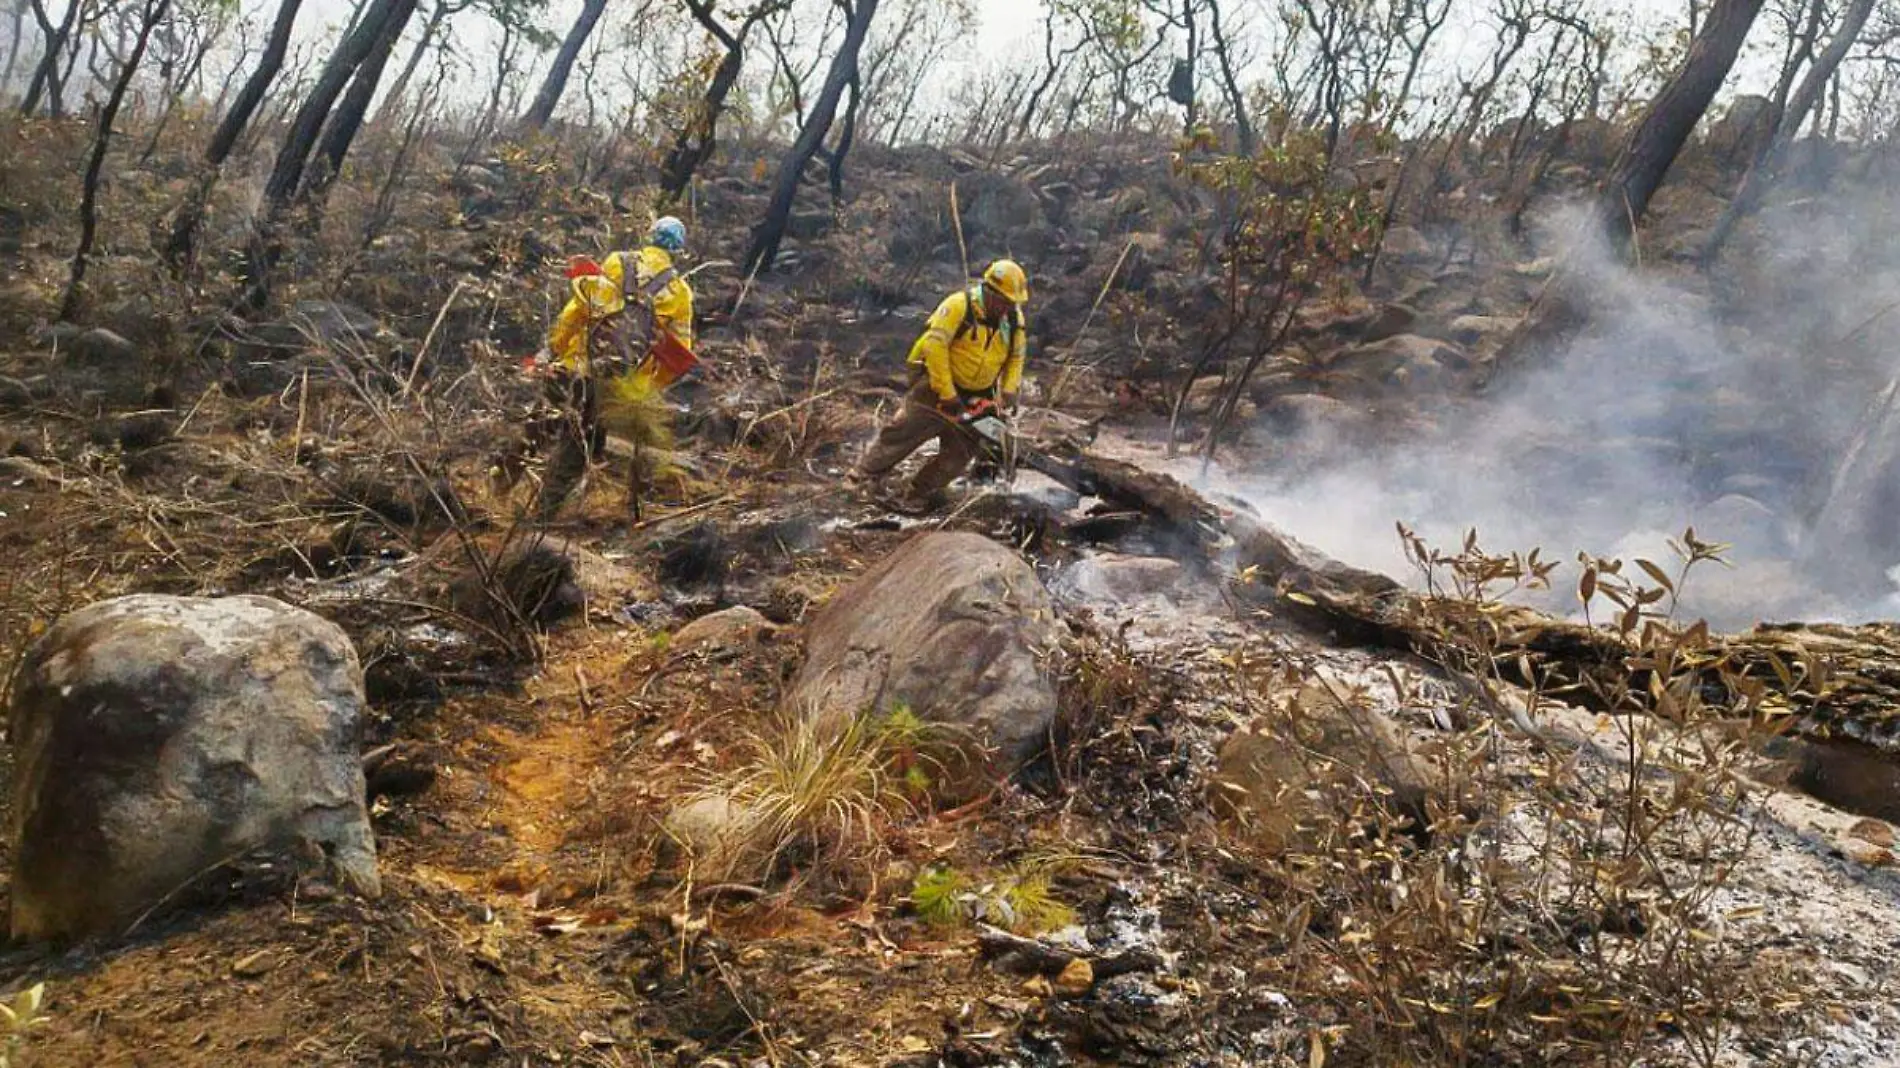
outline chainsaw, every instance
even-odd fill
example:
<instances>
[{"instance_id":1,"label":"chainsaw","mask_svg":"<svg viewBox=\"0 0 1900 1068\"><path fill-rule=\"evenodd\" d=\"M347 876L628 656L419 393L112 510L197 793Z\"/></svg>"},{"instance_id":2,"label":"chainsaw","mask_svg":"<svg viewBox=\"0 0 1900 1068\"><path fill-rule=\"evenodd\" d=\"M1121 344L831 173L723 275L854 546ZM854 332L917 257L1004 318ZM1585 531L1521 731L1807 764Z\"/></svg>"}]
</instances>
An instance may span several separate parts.
<instances>
[{"instance_id":1,"label":"chainsaw","mask_svg":"<svg viewBox=\"0 0 1900 1068\"><path fill-rule=\"evenodd\" d=\"M1005 471L1011 471L1017 465L1026 466L1045 475L1072 491L1085 496L1096 496L1099 490L1092 476L1078 465L1066 462L1023 445L1020 437L1012 431L994 400L982 396L969 403L959 417L958 424L973 434L993 456Z\"/></svg>"}]
</instances>

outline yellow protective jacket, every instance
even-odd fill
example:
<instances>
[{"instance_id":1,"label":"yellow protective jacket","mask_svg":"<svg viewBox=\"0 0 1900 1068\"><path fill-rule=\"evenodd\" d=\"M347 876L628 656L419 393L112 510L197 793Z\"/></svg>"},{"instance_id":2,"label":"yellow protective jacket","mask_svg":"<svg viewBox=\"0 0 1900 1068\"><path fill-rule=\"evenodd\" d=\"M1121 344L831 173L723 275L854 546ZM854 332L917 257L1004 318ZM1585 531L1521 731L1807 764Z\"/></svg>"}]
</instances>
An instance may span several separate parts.
<instances>
[{"instance_id":1,"label":"yellow protective jacket","mask_svg":"<svg viewBox=\"0 0 1900 1068\"><path fill-rule=\"evenodd\" d=\"M629 292L635 293L673 265L669 252L649 245L633 253L617 252L606 257L600 274L580 276L572 280L572 295L551 329L547 345L559 364L578 373L586 373L589 365L589 340L594 327L627 309ZM693 293L684 279L676 276L653 296L652 303L656 325L671 334L689 348L693 345ZM636 271L631 282L626 279L627 261L632 260Z\"/></svg>"},{"instance_id":2,"label":"yellow protective jacket","mask_svg":"<svg viewBox=\"0 0 1900 1068\"><path fill-rule=\"evenodd\" d=\"M1002 394L1018 392L1026 350L1027 330L1019 311L1005 316L1002 322L993 326L983 319L981 285L951 294L939 305L909 355L908 364L923 366L939 399L952 400L959 393L984 393L1000 385Z\"/></svg>"}]
</instances>

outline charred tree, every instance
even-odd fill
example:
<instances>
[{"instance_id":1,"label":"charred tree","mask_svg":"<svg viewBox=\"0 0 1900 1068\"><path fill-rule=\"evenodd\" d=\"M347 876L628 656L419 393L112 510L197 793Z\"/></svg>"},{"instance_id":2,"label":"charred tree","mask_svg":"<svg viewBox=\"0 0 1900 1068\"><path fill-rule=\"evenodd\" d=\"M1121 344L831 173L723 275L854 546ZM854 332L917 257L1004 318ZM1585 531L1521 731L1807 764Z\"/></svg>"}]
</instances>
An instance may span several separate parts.
<instances>
[{"instance_id":1,"label":"charred tree","mask_svg":"<svg viewBox=\"0 0 1900 1068\"><path fill-rule=\"evenodd\" d=\"M606 0L584 0L581 12L563 41L537 94L521 121L522 125L531 130L541 130L550 122L582 49L598 23L606 7Z\"/></svg>"},{"instance_id":2,"label":"charred tree","mask_svg":"<svg viewBox=\"0 0 1900 1068\"><path fill-rule=\"evenodd\" d=\"M821 147L845 90L857 77L858 57L878 7L878 0L860 0L848 10L845 34L818 95L795 142L782 161L774 183L774 191L765 217L753 232L753 241L744 262L748 274L768 269L776 257L786 229L804 169Z\"/></svg>"},{"instance_id":3,"label":"charred tree","mask_svg":"<svg viewBox=\"0 0 1900 1068\"><path fill-rule=\"evenodd\" d=\"M326 126L298 196L312 208L320 210L362 125L389 58L417 5L416 0L396 0L387 19L355 73L346 92Z\"/></svg>"},{"instance_id":4,"label":"charred tree","mask_svg":"<svg viewBox=\"0 0 1900 1068\"><path fill-rule=\"evenodd\" d=\"M282 252L277 232L302 183L307 166L325 122L352 77L384 40L384 34L392 22L405 23L414 9L416 0L370 0L346 35L340 41L293 118L267 180L246 272L251 306L260 308L268 298L268 276Z\"/></svg>"},{"instance_id":5,"label":"charred tree","mask_svg":"<svg viewBox=\"0 0 1900 1068\"><path fill-rule=\"evenodd\" d=\"M266 96L271 85L282 68L302 0L282 0L263 52L255 68L207 144L202 163L203 174L175 215L163 256L176 271L186 268L193 261L197 231L224 162L228 159Z\"/></svg>"},{"instance_id":6,"label":"charred tree","mask_svg":"<svg viewBox=\"0 0 1900 1068\"><path fill-rule=\"evenodd\" d=\"M1251 157L1257 152L1257 138L1249 116L1245 95L1240 86L1231 57L1231 49L1222 24L1219 0L1207 0L1210 31L1223 89L1233 112L1237 146L1241 155Z\"/></svg>"},{"instance_id":7,"label":"charred tree","mask_svg":"<svg viewBox=\"0 0 1900 1068\"><path fill-rule=\"evenodd\" d=\"M10 33L7 49L7 56L3 70L0 70L0 88L11 87L24 29L25 16L29 6L27 0L16 0L13 9Z\"/></svg>"},{"instance_id":8,"label":"charred tree","mask_svg":"<svg viewBox=\"0 0 1900 1068\"><path fill-rule=\"evenodd\" d=\"M1044 63L1041 76L1031 91L1015 128L1014 138L1019 141L1026 139L1033 124L1041 112L1044 97L1054 85L1069 61L1089 43L1090 35L1086 33L1073 45L1058 52L1056 45L1057 34L1062 21L1059 10L1050 10L1044 17Z\"/></svg>"},{"instance_id":9,"label":"charred tree","mask_svg":"<svg viewBox=\"0 0 1900 1068\"><path fill-rule=\"evenodd\" d=\"M1636 226L1665 175L1729 73L1764 0L1715 0L1691 45L1682 67L1661 91L1630 136L1595 200L1588 225L1602 238L1620 255L1633 247ZM1548 281L1527 317L1503 344L1493 367L1505 368L1563 343L1587 322L1587 301L1577 282L1575 266L1565 266Z\"/></svg>"},{"instance_id":10,"label":"charred tree","mask_svg":"<svg viewBox=\"0 0 1900 1068\"><path fill-rule=\"evenodd\" d=\"M1808 72L1781 115L1768 148L1747 170L1736 193L1707 239L1700 253L1704 263L1711 262L1717 257L1739 223L1754 211L1784 162L1801 126L1822 96L1855 43L1859 40L1875 6L1873 0L1851 0L1838 30Z\"/></svg>"},{"instance_id":11,"label":"charred tree","mask_svg":"<svg viewBox=\"0 0 1900 1068\"><path fill-rule=\"evenodd\" d=\"M1714 0L1682 66L1657 97L1629 139L1597 198L1597 223L1616 249L1626 250L1651 198L1729 73L1763 4L1763 0Z\"/></svg>"},{"instance_id":12,"label":"charred tree","mask_svg":"<svg viewBox=\"0 0 1900 1068\"><path fill-rule=\"evenodd\" d=\"M829 190L834 207L841 207L843 202L843 170L844 162L855 141L862 92L859 79L854 75L849 84L849 100L837 143L825 156L827 167Z\"/></svg>"},{"instance_id":13,"label":"charred tree","mask_svg":"<svg viewBox=\"0 0 1900 1068\"><path fill-rule=\"evenodd\" d=\"M725 53L702 98L698 112L678 133L662 165L661 187L664 198L671 203L682 196L697 170L712 154L716 146L717 124L744 64L744 41L752 28L776 9L776 5L760 5L749 14L736 32L728 30L716 17L711 0L687 0L687 6L697 22L722 43Z\"/></svg>"},{"instance_id":14,"label":"charred tree","mask_svg":"<svg viewBox=\"0 0 1900 1068\"><path fill-rule=\"evenodd\" d=\"M394 117L400 109L413 79L423 60L435 45L436 37L449 18L467 9L473 0L461 0L454 3L438 2L433 6L430 16L409 55L378 112L376 121L381 124Z\"/></svg>"},{"instance_id":15,"label":"charred tree","mask_svg":"<svg viewBox=\"0 0 1900 1068\"><path fill-rule=\"evenodd\" d=\"M63 94L64 78L61 72L61 61L75 35L75 28L82 20L83 0L73 0L57 25L53 22L42 0L27 0L46 41L45 52L22 99L19 113L30 116L38 110L43 95L50 115L60 118L64 113Z\"/></svg>"},{"instance_id":16,"label":"charred tree","mask_svg":"<svg viewBox=\"0 0 1900 1068\"><path fill-rule=\"evenodd\" d=\"M61 304L59 319L69 322L79 309L82 283L95 237L97 214L97 194L117 115L145 54L154 31L170 9L170 0L149 0L142 13L136 36L100 112L93 144L84 176L79 214L81 227L80 238L72 261L68 286Z\"/></svg>"}]
</instances>

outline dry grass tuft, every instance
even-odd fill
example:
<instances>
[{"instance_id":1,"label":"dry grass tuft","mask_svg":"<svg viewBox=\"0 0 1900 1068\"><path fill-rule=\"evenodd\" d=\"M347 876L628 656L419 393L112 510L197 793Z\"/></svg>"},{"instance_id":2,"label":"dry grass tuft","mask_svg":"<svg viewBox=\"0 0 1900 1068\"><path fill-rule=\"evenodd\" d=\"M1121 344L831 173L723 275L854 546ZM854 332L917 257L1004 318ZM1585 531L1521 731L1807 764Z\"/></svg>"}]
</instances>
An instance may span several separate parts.
<instances>
[{"instance_id":1,"label":"dry grass tuft","mask_svg":"<svg viewBox=\"0 0 1900 1068\"><path fill-rule=\"evenodd\" d=\"M902 713L885 716L860 715L842 723L799 717L781 718L765 731L748 732L740 739L743 755L735 768L713 776L689 796L687 805L712 814L719 826L686 845L694 851L695 873L699 877L763 879L793 871L869 871L889 855L885 830L894 821L914 812L916 750L924 730L915 718Z\"/></svg>"}]
</instances>

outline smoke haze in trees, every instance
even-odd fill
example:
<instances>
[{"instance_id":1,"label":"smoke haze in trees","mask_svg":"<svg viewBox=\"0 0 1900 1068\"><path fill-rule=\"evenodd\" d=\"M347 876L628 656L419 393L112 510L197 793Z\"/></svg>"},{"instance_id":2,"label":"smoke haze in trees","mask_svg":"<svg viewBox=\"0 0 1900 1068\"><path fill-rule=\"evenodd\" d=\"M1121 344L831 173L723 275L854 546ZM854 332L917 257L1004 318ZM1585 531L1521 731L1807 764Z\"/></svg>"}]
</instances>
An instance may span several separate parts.
<instances>
[{"instance_id":1,"label":"smoke haze in trees","mask_svg":"<svg viewBox=\"0 0 1900 1068\"><path fill-rule=\"evenodd\" d=\"M1208 487L1238 494L1292 534L1343 560L1413 581L1393 527L1400 520L1450 552L1473 526L1490 551L1543 549L1545 557L1574 562L1576 552L1652 560L1674 571L1667 539L1693 525L1699 538L1731 544L1733 569L1699 568L1687 587L1684 609L1729 630L1776 619L1859 621L1900 615L1894 572L1900 557L1900 396L1885 420L1868 420L1870 405L1900 372L1887 341L1899 329L1900 305L1900 252L1879 241L1895 211L1885 195L1802 200L1763 220L1763 239L1733 251L1711 288L1686 269L1653 262L1639 274L1592 248L1579 261L1597 302L1592 330L1549 365L1527 371L1440 425L1426 440L1371 452L1340 440L1288 443L1290 452L1327 458L1306 471L1223 472ZM1540 607L1573 611L1576 568L1568 566ZM1564 219L1550 233L1576 233Z\"/></svg>"}]
</instances>

